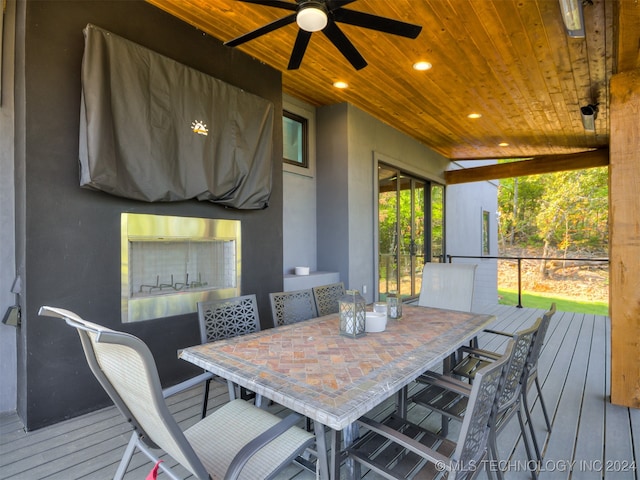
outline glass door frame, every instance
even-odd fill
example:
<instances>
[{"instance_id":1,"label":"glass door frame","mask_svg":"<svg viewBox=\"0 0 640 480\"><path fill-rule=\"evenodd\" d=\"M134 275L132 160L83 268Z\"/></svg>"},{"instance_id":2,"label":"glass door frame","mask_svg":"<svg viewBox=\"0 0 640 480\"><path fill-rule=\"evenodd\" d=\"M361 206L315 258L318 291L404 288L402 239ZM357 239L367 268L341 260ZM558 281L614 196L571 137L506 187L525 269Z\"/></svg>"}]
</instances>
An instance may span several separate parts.
<instances>
[{"instance_id":1,"label":"glass door frame","mask_svg":"<svg viewBox=\"0 0 640 480\"><path fill-rule=\"evenodd\" d=\"M441 258L446 258L445 245L445 221L444 214L445 210L446 188L444 184L413 174L380 157L376 156L374 162L375 179L374 198L374 269L376 277L374 299L380 299L381 291L380 285L381 281L380 268L380 203L380 188L379 171L380 167L397 172L397 178L404 177L411 180L411 224L415 226L414 216L415 212L415 194L414 185L418 182L424 186L424 215L423 248L422 257L425 262L432 261L432 215L433 209L432 198L433 186L442 187L442 210L443 214L442 225L442 251ZM411 278L413 294L409 296L403 295L403 299L410 300L417 298L419 294L419 289L415 288L415 272L412 272ZM399 213L400 182L396 182L396 213ZM396 253L396 265L400 266L401 249L397 248ZM396 227L395 237L400 240L400 222L396 221ZM401 275L396 270L396 283L400 281ZM412 255L412 262L416 256Z\"/></svg>"}]
</instances>

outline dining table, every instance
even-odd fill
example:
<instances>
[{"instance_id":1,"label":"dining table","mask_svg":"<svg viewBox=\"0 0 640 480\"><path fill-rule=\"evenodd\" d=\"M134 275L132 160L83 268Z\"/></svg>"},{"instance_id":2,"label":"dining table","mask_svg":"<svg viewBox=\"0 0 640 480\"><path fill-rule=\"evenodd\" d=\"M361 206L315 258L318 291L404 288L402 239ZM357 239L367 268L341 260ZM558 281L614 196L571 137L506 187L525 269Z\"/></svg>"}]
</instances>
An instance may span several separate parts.
<instances>
[{"instance_id":1,"label":"dining table","mask_svg":"<svg viewBox=\"0 0 640 480\"><path fill-rule=\"evenodd\" d=\"M179 352L179 357L313 420L317 446L317 468L322 479L339 479L344 450L352 443L356 430L353 426L357 419L392 397L406 397L407 386L424 372L438 366L495 320L493 315L457 311L410 305L404 305L400 319L388 319L385 330L354 338L340 334L338 313L232 338L186 348ZM353 478L353 462L345 461L346 478ZM397 403L402 409L402 400Z\"/></svg>"}]
</instances>

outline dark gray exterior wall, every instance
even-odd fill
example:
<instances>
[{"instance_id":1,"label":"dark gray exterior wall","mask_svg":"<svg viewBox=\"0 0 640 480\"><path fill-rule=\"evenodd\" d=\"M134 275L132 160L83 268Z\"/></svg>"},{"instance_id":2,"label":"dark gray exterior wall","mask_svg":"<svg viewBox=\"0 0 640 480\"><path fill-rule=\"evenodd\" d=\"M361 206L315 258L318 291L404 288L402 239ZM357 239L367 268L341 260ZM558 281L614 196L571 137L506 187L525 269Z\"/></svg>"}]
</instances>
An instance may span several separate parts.
<instances>
[{"instance_id":1,"label":"dark gray exterior wall","mask_svg":"<svg viewBox=\"0 0 640 480\"><path fill-rule=\"evenodd\" d=\"M349 230L348 151L348 105L344 103L324 107L317 109L317 173L316 186L317 208L316 212L317 226L317 262L319 270L326 271L339 272L341 280L348 289L350 285L349 270Z\"/></svg>"},{"instance_id":2,"label":"dark gray exterior wall","mask_svg":"<svg viewBox=\"0 0 640 480\"><path fill-rule=\"evenodd\" d=\"M279 127L274 128L273 189L269 208L258 211L239 211L203 202L143 203L79 188L78 147L80 100L80 72L83 49L83 29L89 22L274 103L277 119L282 107L281 74L142 1L30 1L18 3L16 82L16 264L22 280L22 325L18 333L18 412L29 431L110 404L86 365L77 335L59 320L37 316L41 304L69 309L94 322L133 333L148 343L157 361L163 385L172 385L197 371L176 358L178 348L198 343L197 314L193 314L122 325L120 318L120 213L125 212L212 218L239 219L242 223L242 293L257 293L263 329L272 326L267 293L282 290L282 134Z\"/></svg>"}]
</instances>

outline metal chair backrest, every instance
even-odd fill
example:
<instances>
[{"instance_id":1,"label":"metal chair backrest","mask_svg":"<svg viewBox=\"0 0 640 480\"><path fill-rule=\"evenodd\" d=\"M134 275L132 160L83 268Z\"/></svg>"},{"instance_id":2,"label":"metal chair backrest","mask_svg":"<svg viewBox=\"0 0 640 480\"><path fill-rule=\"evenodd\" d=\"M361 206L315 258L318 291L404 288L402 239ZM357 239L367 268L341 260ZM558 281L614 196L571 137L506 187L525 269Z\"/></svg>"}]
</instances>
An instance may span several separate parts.
<instances>
[{"instance_id":1,"label":"metal chair backrest","mask_svg":"<svg viewBox=\"0 0 640 480\"><path fill-rule=\"evenodd\" d=\"M318 313L312 291L311 289L293 291L273 293L269 293L274 326L280 326L295 323L317 317Z\"/></svg>"},{"instance_id":2,"label":"metal chair backrest","mask_svg":"<svg viewBox=\"0 0 640 480\"><path fill-rule=\"evenodd\" d=\"M64 319L69 326L76 328L90 368L113 402L129 422L133 424L140 438L151 448L161 448L199 479L208 479L209 475L205 468L169 411L164 399L156 365L152 355L146 344L136 337L127 333L115 331L84 320L72 312L62 309L50 307L41 307L40 314Z\"/></svg>"},{"instance_id":3,"label":"metal chair backrest","mask_svg":"<svg viewBox=\"0 0 640 480\"><path fill-rule=\"evenodd\" d=\"M514 344L512 357L505 374L505 379L500 391L497 403L497 408L498 412L503 411L509 408L519 400L519 396L524 383L526 389L526 379L522 380L525 374L527 362L534 344L536 335L542 322L540 317L532 326L513 335L513 340Z\"/></svg>"},{"instance_id":4,"label":"metal chair backrest","mask_svg":"<svg viewBox=\"0 0 640 480\"><path fill-rule=\"evenodd\" d=\"M531 349L527 363L527 368L530 373L537 368L538 359L540 355L545 339L548 328L552 317L556 311L556 304L552 303L550 310L545 313L542 318Z\"/></svg>"},{"instance_id":5,"label":"metal chair backrest","mask_svg":"<svg viewBox=\"0 0 640 480\"><path fill-rule=\"evenodd\" d=\"M464 469L479 467L486 452L490 418L494 410L499 390L505 379L515 341L509 340L505 353L497 360L479 370L475 377L461 428L457 445L453 457L459 468L456 472L455 478L470 476L473 472Z\"/></svg>"},{"instance_id":6,"label":"metal chair backrest","mask_svg":"<svg viewBox=\"0 0 640 480\"><path fill-rule=\"evenodd\" d=\"M475 275L477 265L458 263L454 264L448 263L429 263L424 264L422 275L422 282L418 305L422 306L463 311L471 311L473 298Z\"/></svg>"},{"instance_id":7,"label":"metal chair backrest","mask_svg":"<svg viewBox=\"0 0 640 480\"><path fill-rule=\"evenodd\" d=\"M199 302L197 306L201 339L202 344L260 331L260 322L255 293L237 297Z\"/></svg>"},{"instance_id":8,"label":"metal chair backrest","mask_svg":"<svg viewBox=\"0 0 640 480\"><path fill-rule=\"evenodd\" d=\"M345 291L343 282L340 282L331 284L314 287L312 289L317 310L318 316L328 315L339 311L339 307L338 300L344 295Z\"/></svg>"}]
</instances>

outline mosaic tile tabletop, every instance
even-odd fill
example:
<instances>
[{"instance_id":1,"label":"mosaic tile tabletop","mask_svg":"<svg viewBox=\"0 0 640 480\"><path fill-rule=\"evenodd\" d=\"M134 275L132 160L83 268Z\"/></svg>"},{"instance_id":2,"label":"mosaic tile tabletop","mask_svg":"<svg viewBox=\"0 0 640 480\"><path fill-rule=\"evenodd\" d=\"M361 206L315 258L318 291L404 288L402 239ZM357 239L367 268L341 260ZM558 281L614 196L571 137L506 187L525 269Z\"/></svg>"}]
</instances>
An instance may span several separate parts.
<instances>
[{"instance_id":1,"label":"mosaic tile tabletop","mask_svg":"<svg viewBox=\"0 0 640 480\"><path fill-rule=\"evenodd\" d=\"M185 349L179 354L181 358L254 391L278 403L336 430L341 430L394 394L426 370L432 368L494 320L493 316L404 305L401 320L388 319L386 331L354 339L339 335L339 319L337 314Z\"/></svg>"}]
</instances>

